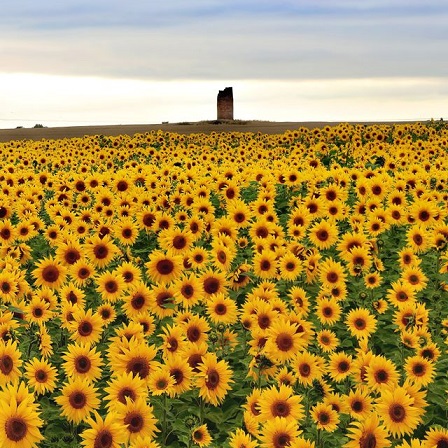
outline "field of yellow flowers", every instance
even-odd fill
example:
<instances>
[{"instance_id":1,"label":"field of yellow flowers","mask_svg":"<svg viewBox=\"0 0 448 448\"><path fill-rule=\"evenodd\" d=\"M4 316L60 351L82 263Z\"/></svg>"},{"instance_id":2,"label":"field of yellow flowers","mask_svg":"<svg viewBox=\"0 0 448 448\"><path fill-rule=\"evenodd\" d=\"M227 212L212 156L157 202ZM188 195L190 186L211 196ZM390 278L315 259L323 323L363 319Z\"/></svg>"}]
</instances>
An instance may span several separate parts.
<instances>
[{"instance_id":1,"label":"field of yellow flowers","mask_svg":"<svg viewBox=\"0 0 448 448\"><path fill-rule=\"evenodd\" d=\"M366 126L345 124L317 129L300 128L277 135L238 132L182 135L158 131L114 138L101 135L70 139L0 143L0 446L4 448L58 447L117 448L154 448L158 447L297 448L448 448L448 339L448 127L443 121L426 123Z\"/></svg>"}]
</instances>

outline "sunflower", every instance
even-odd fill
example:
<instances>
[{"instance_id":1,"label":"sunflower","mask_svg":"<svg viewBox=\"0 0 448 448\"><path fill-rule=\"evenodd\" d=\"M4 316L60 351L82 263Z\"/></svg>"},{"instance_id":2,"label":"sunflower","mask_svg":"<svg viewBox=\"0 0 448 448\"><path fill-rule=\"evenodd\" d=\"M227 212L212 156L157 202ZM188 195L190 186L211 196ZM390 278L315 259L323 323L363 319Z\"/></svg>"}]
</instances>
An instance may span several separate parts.
<instances>
[{"instance_id":1,"label":"sunflower","mask_svg":"<svg viewBox=\"0 0 448 448\"><path fill-rule=\"evenodd\" d=\"M319 277L321 281L323 286L332 287L341 283L345 283L346 275L343 267L340 263L335 261L331 258L329 258L319 265Z\"/></svg>"},{"instance_id":2,"label":"sunflower","mask_svg":"<svg viewBox=\"0 0 448 448\"><path fill-rule=\"evenodd\" d=\"M425 439L423 442L423 448L444 448L448 447L448 430L440 427L430 427L425 434Z\"/></svg>"},{"instance_id":3,"label":"sunflower","mask_svg":"<svg viewBox=\"0 0 448 448\"><path fill-rule=\"evenodd\" d=\"M380 424L377 414L372 413L360 421L356 421L351 423L352 426L348 428L348 432L347 436L349 437L350 441L345 444L343 448L369 448L373 447L378 448L385 448L390 447L391 443L388 439L389 434L385 426Z\"/></svg>"},{"instance_id":4,"label":"sunflower","mask_svg":"<svg viewBox=\"0 0 448 448\"><path fill-rule=\"evenodd\" d=\"M369 270L372 264L372 259L366 246L362 247L353 247L348 253L345 258L348 263L349 271L353 277L364 273Z\"/></svg>"},{"instance_id":5,"label":"sunflower","mask_svg":"<svg viewBox=\"0 0 448 448\"><path fill-rule=\"evenodd\" d=\"M49 362L44 359L39 359L35 357L30 360L25 366L25 375L28 381L28 385L34 388L35 394L44 394L47 392L53 392L56 386L57 369Z\"/></svg>"},{"instance_id":6,"label":"sunflower","mask_svg":"<svg viewBox=\"0 0 448 448\"><path fill-rule=\"evenodd\" d=\"M324 403L319 403L311 408L311 415L318 428L324 430L328 432L334 432L337 428L339 421L339 416L337 412L329 405Z\"/></svg>"},{"instance_id":7,"label":"sunflower","mask_svg":"<svg viewBox=\"0 0 448 448\"><path fill-rule=\"evenodd\" d=\"M302 432L298 428L297 422L279 417L274 418L265 422L263 426L259 437L262 443L262 448L281 448L293 446Z\"/></svg>"},{"instance_id":8,"label":"sunflower","mask_svg":"<svg viewBox=\"0 0 448 448\"><path fill-rule=\"evenodd\" d=\"M8 383L17 381L20 377L21 374L19 370L22 364L21 355L20 351L18 348L18 342L16 341L8 340L6 343L2 338L0 341L0 387Z\"/></svg>"},{"instance_id":9,"label":"sunflower","mask_svg":"<svg viewBox=\"0 0 448 448\"><path fill-rule=\"evenodd\" d=\"M338 322L341 316L341 307L335 299L331 298L317 298L316 310L317 316L320 322L325 325L333 325Z\"/></svg>"},{"instance_id":10,"label":"sunflower","mask_svg":"<svg viewBox=\"0 0 448 448\"><path fill-rule=\"evenodd\" d=\"M298 421L304 417L304 408L301 402L302 400L301 396L295 395L291 386L281 385L278 388L274 386L263 391L258 402L260 413L260 419L263 421L267 421L276 417L281 417L290 420Z\"/></svg>"},{"instance_id":11,"label":"sunflower","mask_svg":"<svg viewBox=\"0 0 448 448\"><path fill-rule=\"evenodd\" d=\"M376 288L381 285L382 279L378 272L370 272L364 276L364 284L368 289L372 289Z\"/></svg>"},{"instance_id":12,"label":"sunflower","mask_svg":"<svg viewBox=\"0 0 448 448\"><path fill-rule=\"evenodd\" d=\"M52 341L51 337L47 329L46 328L45 324L43 324L39 326L38 334L39 344L39 350L41 354L44 358L47 358L53 354Z\"/></svg>"},{"instance_id":13,"label":"sunflower","mask_svg":"<svg viewBox=\"0 0 448 448\"><path fill-rule=\"evenodd\" d=\"M299 259L291 252L284 254L278 261L277 266L280 273L280 277L285 280L293 281L297 279L302 270L302 265Z\"/></svg>"},{"instance_id":14,"label":"sunflower","mask_svg":"<svg viewBox=\"0 0 448 448\"><path fill-rule=\"evenodd\" d=\"M106 271L98 276L96 279L97 286L96 291L100 293L103 300L108 302L113 303L119 300L125 289L125 283L119 275Z\"/></svg>"},{"instance_id":15,"label":"sunflower","mask_svg":"<svg viewBox=\"0 0 448 448\"><path fill-rule=\"evenodd\" d=\"M92 385L90 383L87 378L76 378L68 381L61 389L61 395L54 399L61 408L61 414L68 420L77 424L85 420L93 410L99 409L100 404L100 400L98 397L97 389Z\"/></svg>"},{"instance_id":16,"label":"sunflower","mask_svg":"<svg viewBox=\"0 0 448 448\"><path fill-rule=\"evenodd\" d=\"M17 281L14 277L14 273L3 270L0 274L0 300L4 303L9 303L16 298L17 292L18 292Z\"/></svg>"},{"instance_id":17,"label":"sunflower","mask_svg":"<svg viewBox=\"0 0 448 448\"><path fill-rule=\"evenodd\" d=\"M309 229L309 238L311 242L316 248L320 250L327 249L331 247L337 242L338 238L338 229L335 223L325 220L321 220Z\"/></svg>"},{"instance_id":18,"label":"sunflower","mask_svg":"<svg viewBox=\"0 0 448 448\"><path fill-rule=\"evenodd\" d=\"M147 233L153 230L155 227L157 216L156 212L152 209L148 207L143 207L136 215L137 224L140 230L145 230Z\"/></svg>"},{"instance_id":19,"label":"sunflower","mask_svg":"<svg viewBox=\"0 0 448 448\"><path fill-rule=\"evenodd\" d=\"M303 351L296 354L291 363L299 383L305 386L312 386L314 381L314 380L322 378L324 371L324 364L322 358L307 351Z\"/></svg>"},{"instance_id":20,"label":"sunflower","mask_svg":"<svg viewBox=\"0 0 448 448\"><path fill-rule=\"evenodd\" d=\"M83 257L82 252L83 254L83 247L78 241L68 240L57 245L56 252L56 258L55 256L56 261L60 262L67 267L74 264Z\"/></svg>"},{"instance_id":21,"label":"sunflower","mask_svg":"<svg viewBox=\"0 0 448 448\"><path fill-rule=\"evenodd\" d=\"M164 284L151 288L150 292L151 296L150 303L150 307L149 311L154 314L160 319L162 319L165 317L173 316L177 310L177 306L175 302L174 293L174 288L168 287Z\"/></svg>"},{"instance_id":22,"label":"sunflower","mask_svg":"<svg viewBox=\"0 0 448 448\"><path fill-rule=\"evenodd\" d=\"M266 331L265 335L266 339L265 350L266 355L272 360L276 360L283 362L290 360L294 357L299 350L306 346L306 342L303 336L303 334L298 331L298 325L289 321L286 317L278 317Z\"/></svg>"},{"instance_id":23,"label":"sunflower","mask_svg":"<svg viewBox=\"0 0 448 448\"><path fill-rule=\"evenodd\" d=\"M73 305L79 306L80 308L84 308L85 302L85 292L81 289L74 285L74 281L66 284L59 290L59 294L61 298L61 302L69 302ZM48 297L48 295L45 296Z\"/></svg>"},{"instance_id":24,"label":"sunflower","mask_svg":"<svg viewBox=\"0 0 448 448\"><path fill-rule=\"evenodd\" d=\"M273 279L277 278L277 258L276 253L270 250L265 249L260 252L256 253L253 259L253 270L254 274L260 278L265 279Z\"/></svg>"},{"instance_id":25,"label":"sunflower","mask_svg":"<svg viewBox=\"0 0 448 448\"><path fill-rule=\"evenodd\" d=\"M376 405L376 411L381 417L386 428L394 437L412 434L420 422L420 415L422 410L413 406L414 399L406 392L406 389L400 386L395 386L394 388L384 389Z\"/></svg>"},{"instance_id":26,"label":"sunflower","mask_svg":"<svg viewBox=\"0 0 448 448\"><path fill-rule=\"evenodd\" d=\"M222 243L221 239L217 239L212 244L212 248L210 252L212 262L214 267L224 272L229 272L230 268L236 254L236 251L234 247L230 247Z\"/></svg>"},{"instance_id":27,"label":"sunflower","mask_svg":"<svg viewBox=\"0 0 448 448\"><path fill-rule=\"evenodd\" d=\"M114 258L118 252L118 248L114 244L108 234L102 237L98 236L93 236L86 240L84 248L85 253L87 257L95 267L103 268L109 264Z\"/></svg>"},{"instance_id":28,"label":"sunflower","mask_svg":"<svg viewBox=\"0 0 448 448\"><path fill-rule=\"evenodd\" d=\"M123 303L122 308L128 318L133 318L140 314L144 314L148 312L150 308L151 304L151 291L143 281L139 281L131 288L123 298Z\"/></svg>"},{"instance_id":29,"label":"sunflower","mask_svg":"<svg viewBox=\"0 0 448 448\"><path fill-rule=\"evenodd\" d=\"M415 383L420 386L426 386L433 381L435 373L434 367L432 362L418 355L413 355L415 356L408 357L405 362L405 370L408 378Z\"/></svg>"},{"instance_id":30,"label":"sunflower","mask_svg":"<svg viewBox=\"0 0 448 448\"><path fill-rule=\"evenodd\" d=\"M199 280L196 275L192 273L191 275L185 274L180 278L173 283L174 295L177 303L179 303L183 308L188 309L198 303L203 297L203 293L200 281Z\"/></svg>"},{"instance_id":31,"label":"sunflower","mask_svg":"<svg viewBox=\"0 0 448 448\"><path fill-rule=\"evenodd\" d=\"M100 378L102 374L102 370L101 368L103 364L100 353L93 347L91 347L82 343L76 343L72 344L68 344L67 351L61 358L65 361L62 365L62 367L67 376L71 378L87 378L90 382L94 382Z\"/></svg>"},{"instance_id":32,"label":"sunflower","mask_svg":"<svg viewBox=\"0 0 448 448\"><path fill-rule=\"evenodd\" d=\"M402 273L401 279L413 288L417 292L422 291L426 286L428 279L419 267L411 266L405 268Z\"/></svg>"},{"instance_id":33,"label":"sunflower","mask_svg":"<svg viewBox=\"0 0 448 448\"><path fill-rule=\"evenodd\" d=\"M420 254L428 249L431 242L430 238L430 234L427 229L421 226L414 225L407 231L406 238L410 248L417 254Z\"/></svg>"},{"instance_id":34,"label":"sunflower","mask_svg":"<svg viewBox=\"0 0 448 448\"><path fill-rule=\"evenodd\" d=\"M134 263L130 262L122 262L114 271L114 273L120 276L123 280L127 289L141 281L141 276L142 274L140 270Z\"/></svg>"},{"instance_id":35,"label":"sunflower","mask_svg":"<svg viewBox=\"0 0 448 448\"><path fill-rule=\"evenodd\" d=\"M43 422L39 415L37 406L29 400L24 400L19 403L14 397L6 402L2 402L2 408L0 414L0 446L7 448L31 448L36 446L44 437L40 432Z\"/></svg>"},{"instance_id":36,"label":"sunflower","mask_svg":"<svg viewBox=\"0 0 448 448\"><path fill-rule=\"evenodd\" d=\"M412 286L405 282L401 281L397 281L395 282L391 282L391 288L387 292L387 298L391 304L399 308L401 308L404 304L409 303L413 303L415 300L416 293Z\"/></svg>"},{"instance_id":37,"label":"sunflower","mask_svg":"<svg viewBox=\"0 0 448 448\"><path fill-rule=\"evenodd\" d=\"M146 383L149 379L149 375L151 372L158 364L154 359L157 353L157 348L153 345L149 345L145 342L139 341L133 336L126 344L121 347L120 352L113 357L110 361L112 369L117 373L130 372L144 380Z\"/></svg>"},{"instance_id":38,"label":"sunflower","mask_svg":"<svg viewBox=\"0 0 448 448\"><path fill-rule=\"evenodd\" d=\"M6 245L14 240L16 236L16 230L9 219L5 219L0 222L0 242L4 245Z\"/></svg>"},{"instance_id":39,"label":"sunflower","mask_svg":"<svg viewBox=\"0 0 448 448\"><path fill-rule=\"evenodd\" d=\"M146 382L137 375L137 376L130 372L125 372L114 375L112 378L104 389L105 395L104 399L108 408L115 410L117 403L126 404L126 398L130 399L134 401L139 397L145 397L147 394L147 389Z\"/></svg>"},{"instance_id":40,"label":"sunflower","mask_svg":"<svg viewBox=\"0 0 448 448\"><path fill-rule=\"evenodd\" d=\"M340 351L342 352L333 352L330 356L328 364L328 372L331 378L336 382L340 382L344 380L352 373L353 367L353 361L352 356L345 353L346 352Z\"/></svg>"},{"instance_id":41,"label":"sunflower","mask_svg":"<svg viewBox=\"0 0 448 448\"><path fill-rule=\"evenodd\" d=\"M262 330L266 330L271 327L274 322L278 316L278 312L273 309L272 303L266 301L262 299L256 298L253 301L255 308L252 315L250 313L249 317L253 322L252 328L258 327Z\"/></svg>"},{"instance_id":42,"label":"sunflower","mask_svg":"<svg viewBox=\"0 0 448 448\"><path fill-rule=\"evenodd\" d=\"M231 378L232 372L228 364L225 360L218 361L217 356L213 353L206 353L202 358L202 362L197 366L198 372L196 375L196 385L199 389L199 396L207 402L217 407L223 400L231 388L230 383L234 382Z\"/></svg>"},{"instance_id":43,"label":"sunflower","mask_svg":"<svg viewBox=\"0 0 448 448\"><path fill-rule=\"evenodd\" d=\"M32 273L35 280L35 284L38 286L45 286L53 289L57 289L64 283L66 278L67 268L58 262L54 258L51 257L43 259L38 263Z\"/></svg>"},{"instance_id":44,"label":"sunflower","mask_svg":"<svg viewBox=\"0 0 448 448\"><path fill-rule=\"evenodd\" d=\"M257 448L258 444L256 440L253 440L249 434L246 434L242 429L238 428L235 431L229 434L229 448Z\"/></svg>"},{"instance_id":45,"label":"sunflower","mask_svg":"<svg viewBox=\"0 0 448 448\"><path fill-rule=\"evenodd\" d=\"M376 329L376 321L374 317L367 309L358 307L358 308L351 310L347 315L345 321L350 333L358 339L363 338L368 338Z\"/></svg>"},{"instance_id":46,"label":"sunflower","mask_svg":"<svg viewBox=\"0 0 448 448\"><path fill-rule=\"evenodd\" d=\"M324 329L316 332L316 339L320 348L324 353L333 352L338 346L340 342L335 333L330 330Z\"/></svg>"},{"instance_id":47,"label":"sunflower","mask_svg":"<svg viewBox=\"0 0 448 448\"><path fill-rule=\"evenodd\" d=\"M250 207L242 200L238 199L234 199L227 202L226 208L227 210L227 215L230 219L234 221L238 228L245 228L250 225L251 213Z\"/></svg>"},{"instance_id":48,"label":"sunflower","mask_svg":"<svg viewBox=\"0 0 448 448\"><path fill-rule=\"evenodd\" d=\"M225 294L227 287L227 280L225 274L221 272L217 272L209 269L203 273L199 279L205 298L210 298L214 295L221 293Z\"/></svg>"},{"instance_id":49,"label":"sunflower","mask_svg":"<svg viewBox=\"0 0 448 448\"><path fill-rule=\"evenodd\" d=\"M393 362L387 358L381 355L374 355L370 360L365 372L367 384L372 389L376 391L380 391L388 387L391 387L398 384L399 375Z\"/></svg>"},{"instance_id":50,"label":"sunflower","mask_svg":"<svg viewBox=\"0 0 448 448\"><path fill-rule=\"evenodd\" d=\"M28 305L26 305L25 318L28 322L40 324L49 321L53 316L53 312L49 310L49 304L44 299L37 297L33 297Z\"/></svg>"},{"instance_id":51,"label":"sunflower","mask_svg":"<svg viewBox=\"0 0 448 448\"><path fill-rule=\"evenodd\" d=\"M199 446L200 447L206 447L210 445L212 441L212 438L209 432L206 424L203 424L199 426L194 428L193 429L191 433L191 437L194 444Z\"/></svg>"},{"instance_id":52,"label":"sunflower","mask_svg":"<svg viewBox=\"0 0 448 448\"><path fill-rule=\"evenodd\" d=\"M89 279L93 277L95 273L95 267L91 264L83 260L78 260L77 262L70 266L69 271L71 277L75 285L80 287L88 283Z\"/></svg>"},{"instance_id":53,"label":"sunflower","mask_svg":"<svg viewBox=\"0 0 448 448\"><path fill-rule=\"evenodd\" d=\"M207 321L204 317L198 315L194 315L187 321L182 324L182 329L187 339L191 343L195 343L200 344L207 341L208 337L208 332L210 331L210 327Z\"/></svg>"},{"instance_id":54,"label":"sunflower","mask_svg":"<svg viewBox=\"0 0 448 448\"><path fill-rule=\"evenodd\" d=\"M150 254L150 260L144 265L146 266L148 275L153 282L166 284L171 282L179 277L182 272L182 257L173 253L156 250Z\"/></svg>"},{"instance_id":55,"label":"sunflower","mask_svg":"<svg viewBox=\"0 0 448 448\"><path fill-rule=\"evenodd\" d=\"M162 327L162 334L159 335L163 341L161 345L162 353L162 358L166 359L176 355L180 353L186 344L186 339L183 331L181 327L177 325L167 325Z\"/></svg>"},{"instance_id":56,"label":"sunflower","mask_svg":"<svg viewBox=\"0 0 448 448\"><path fill-rule=\"evenodd\" d=\"M139 396L134 401L126 397L126 403L117 403L116 412L117 420L121 426L125 427L125 443L132 443L136 440L138 436L145 436L153 438L156 432L159 431L156 425L157 421L153 413L153 409L151 405L147 404L145 398Z\"/></svg>"},{"instance_id":57,"label":"sunflower","mask_svg":"<svg viewBox=\"0 0 448 448\"><path fill-rule=\"evenodd\" d=\"M170 370L166 365L162 365L161 367L154 370L150 375L148 383L148 389L153 396L161 395L165 393L171 396L175 395L174 385L175 387L175 377L171 375Z\"/></svg>"},{"instance_id":58,"label":"sunflower","mask_svg":"<svg viewBox=\"0 0 448 448\"><path fill-rule=\"evenodd\" d=\"M81 445L87 448L120 448L126 439L126 434L124 429L117 420L115 413L108 413L104 419L95 411L94 412L95 419L88 417L85 422L89 425L89 428L84 430L81 435Z\"/></svg>"},{"instance_id":59,"label":"sunflower","mask_svg":"<svg viewBox=\"0 0 448 448\"><path fill-rule=\"evenodd\" d=\"M236 322L238 318L238 308L236 302L228 296L226 296L222 293L217 293L211 296L210 296L206 303L206 311L208 316L213 323L218 324L220 323L228 325L232 324Z\"/></svg>"},{"instance_id":60,"label":"sunflower","mask_svg":"<svg viewBox=\"0 0 448 448\"><path fill-rule=\"evenodd\" d=\"M133 245L137 239L139 232L138 226L132 219L128 217L124 217L115 223L112 229L113 233L117 239L122 245L127 246Z\"/></svg>"},{"instance_id":61,"label":"sunflower","mask_svg":"<svg viewBox=\"0 0 448 448\"><path fill-rule=\"evenodd\" d=\"M73 319L69 324L69 331L71 332L70 339L79 342L92 345L98 342L101 337L103 329L103 322L101 318L97 313L93 313L92 309L85 310L77 308L73 313Z\"/></svg>"},{"instance_id":62,"label":"sunflower","mask_svg":"<svg viewBox=\"0 0 448 448\"><path fill-rule=\"evenodd\" d=\"M117 314L115 309L111 304L107 303L98 307L96 311L96 314L100 316L102 320L103 326L104 327L108 326L107 325L115 320Z\"/></svg>"},{"instance_id":63,"label":"sunflower","mask_svg":"<svg viewBox=\"0 0 448 448\"><path fill-rule=\"evenodd\" d=\"M164 251L170 252L176 255L182 255L190 250L194 241L194 237L190 231L181 229L174 227L174 228L161 231L158 236L158 240L160 248Z\"/></svg>"},{"instance_id":64,"label":"sunflower","mask_svg":"<svg viewBox=\"0 0 448 448\"><path fill-rule=\"evenodd\" d=\"M373 404L369 389L362 385L352 389L345 398L345 404L351 417L357 420L362 420L371 414Z\"/></svg>"}]
</instances>

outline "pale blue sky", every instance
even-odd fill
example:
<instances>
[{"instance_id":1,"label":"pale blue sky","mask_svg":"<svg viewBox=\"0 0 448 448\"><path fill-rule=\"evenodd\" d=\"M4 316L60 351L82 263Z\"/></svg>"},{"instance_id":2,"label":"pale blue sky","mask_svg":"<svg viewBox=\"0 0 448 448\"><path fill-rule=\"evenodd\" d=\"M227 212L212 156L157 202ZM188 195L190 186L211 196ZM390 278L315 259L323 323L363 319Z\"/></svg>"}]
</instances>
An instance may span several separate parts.
<instances>
[{"instance_id":1,"label":"pale blue sky","mask_svg":"<svg viewBox=\"0 0 448 448\"><path fill-rule=\"evenodd\" d=\"M362 119L423 119L448 115L442 104L448 104L448 1L387 0L363 1L344 0L268 1L167 0L162 2L138 0L42 1L17 0L3 5L0 17L0 96L1 100L0 127L11 127L18 121L47 120L50 124L99 121L117 123L215 119L217 90L234 85L236 118L288 121L329 119L340 120L354 119L353 113Z\"/></svg>"}]
</instances>

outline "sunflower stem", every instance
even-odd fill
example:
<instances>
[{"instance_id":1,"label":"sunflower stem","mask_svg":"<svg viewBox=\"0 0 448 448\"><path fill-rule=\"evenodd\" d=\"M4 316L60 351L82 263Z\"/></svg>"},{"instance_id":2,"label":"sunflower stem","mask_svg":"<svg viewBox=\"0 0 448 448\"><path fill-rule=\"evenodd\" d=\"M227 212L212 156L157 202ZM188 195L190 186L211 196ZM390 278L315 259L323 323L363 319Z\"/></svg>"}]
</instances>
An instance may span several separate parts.
<instances>
[{"instance_id":1,"label":"sunflower stem","mask_svg":"<svg viewBox=\"0 0 448 448\"><path fill-rule=\"evenodd\" d=\"M166 446L167 438L168 437L167 430L167 395L165 392L163 395L163 403L162 422L162 438L164 445L165 446Z\"/></svg>"},{"instance_id":2,"label":"sunflower stem","mask_svg":"<svg viewBox=\"0 0 448 448\"><path fill-rule=\"evenodd\" d=\"M202 425L204 422L205 407L205 403L203 399L200 399L199 417L200 421L200 425Z\"/></svg>"},{"instance_id":3,"label":"sunflower stem","mask_svg":"<svg viewBox=\"0 0 448 448\"><path fill-rule=\"evenodd\" d=\"M319 429L317 429L316 438L316 448L322 448L321 441L322 443L321 438L321 430Z\"/></svg>"}]
</instances>

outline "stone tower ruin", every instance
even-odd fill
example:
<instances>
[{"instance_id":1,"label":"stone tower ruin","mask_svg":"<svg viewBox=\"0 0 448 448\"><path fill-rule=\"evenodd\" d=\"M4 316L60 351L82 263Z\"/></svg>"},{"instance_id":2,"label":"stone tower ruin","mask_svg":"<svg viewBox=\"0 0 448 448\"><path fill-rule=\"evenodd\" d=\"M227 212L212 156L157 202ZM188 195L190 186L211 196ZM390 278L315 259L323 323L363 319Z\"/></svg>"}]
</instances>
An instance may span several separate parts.
<instances>
[{"instance_id":1,"label":"stone tower ruin","mask_svg":"<svg viewBox=\"0 0 448 448\"><path fill-rule=\"evenodd\" d=\"M217 97L217 120L233 120L233 91L232 87L226 87L224 90L220 90Z\"/></svg>"}]
</instances>

